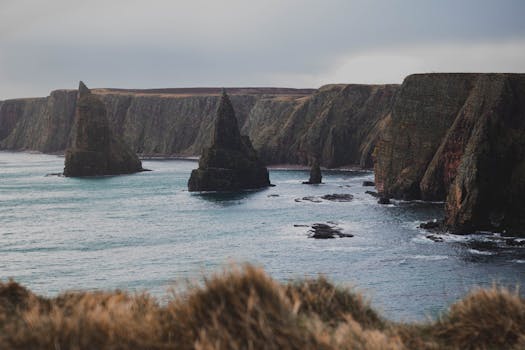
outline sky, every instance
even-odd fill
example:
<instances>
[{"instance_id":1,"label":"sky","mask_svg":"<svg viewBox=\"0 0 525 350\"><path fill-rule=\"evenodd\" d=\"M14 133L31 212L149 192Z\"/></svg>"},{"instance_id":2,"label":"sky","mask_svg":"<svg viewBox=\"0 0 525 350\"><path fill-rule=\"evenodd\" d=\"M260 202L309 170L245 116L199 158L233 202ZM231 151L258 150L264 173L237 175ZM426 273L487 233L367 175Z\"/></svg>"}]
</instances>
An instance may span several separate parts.
<instances>
[{"instance_id":1,"label":"sky","mask_svg":"<svg viewBox=\"0 0 525 350\"><path fill-rule=\"evenodd\" d=\"M141 0L0 0L0 99L48 95L51 90L62 88L76 88L80 79L90 87L109 87L128 88L265 86L315 88L327 83L400 83L408 74L430 72L525 72L525 0L296 0Z\"/></svg>"}]
</instances>

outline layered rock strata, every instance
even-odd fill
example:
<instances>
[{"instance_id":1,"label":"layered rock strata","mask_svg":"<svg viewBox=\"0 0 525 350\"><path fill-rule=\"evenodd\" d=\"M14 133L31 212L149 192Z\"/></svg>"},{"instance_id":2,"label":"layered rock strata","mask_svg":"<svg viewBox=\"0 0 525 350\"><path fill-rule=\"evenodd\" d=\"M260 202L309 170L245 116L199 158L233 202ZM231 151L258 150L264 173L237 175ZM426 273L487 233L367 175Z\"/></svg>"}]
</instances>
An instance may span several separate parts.
<instances>
[{"instance_id":1,"label":"layered rock strata","mask_svg":"<svg viewBox=\"0 0 525 350\"><path fill-rule=\"evenodd\" d=\"M269 88L229 88L228 92L236 112L241 132L249 136L262 160L269 164L307 164L313 154L320 154L320 164L327 167L350 165L372 167L372 151L398 89L398 85L327 85L318 90ZM212 136L215 108L220 98L220 90L212 88L194 88L190 89L159 89L145 90L93 89L92 93L100 98L105 105L111 129L117 134L136 152L145 156L199 156L204 148L209 147ZM55 153L63 153L69 140L74 116L77 91L57 90L46 98L9 100L0 102L0 150L27 150Z\"/></svg>"},{"instance_id":2,"label":"layered rock strata","mask_svg":"<svg viewBox=\"0 0 525 350\"><path fill-rule=\"evenodd\" d=\"M259 159L248 136L241 136L233 107L228 96L224 91L217 109L217 114L214 125L212 145L204 151L199 161L199 168L192 171L188 184L189 191L233 191L262 188L270 185L268 172L265 166Z\"/></svg>"},{"instance_id":3,"label":"layered rock strata","mask_svg":"<svg viewBox=\"0 0 525 350\"><path fill-rule=\"evenodd\" d=\"M66 150L65 159L64 175L70 177L93 176L127 174L142 171L142 165L137 156L110 128L106 113L106 107L98 97L93 93L80 81L71 143L70 147Z\"/></svg>"},{"instance_id":4,"label":"layered rock strata","mask_svg":"<svg viewBox=\"0 0 525 350\"><path fill-rule=\"evenodd\" d=\"M525 225L525 127L525 74L424 74L410 76L405 79L377 147L375 153L377 160L375 167L376 185L382 196L407 199L446 200L445 225L454 232L465 233L477 230L495 230L523 234Z\"/></svg>"}]
</instances>

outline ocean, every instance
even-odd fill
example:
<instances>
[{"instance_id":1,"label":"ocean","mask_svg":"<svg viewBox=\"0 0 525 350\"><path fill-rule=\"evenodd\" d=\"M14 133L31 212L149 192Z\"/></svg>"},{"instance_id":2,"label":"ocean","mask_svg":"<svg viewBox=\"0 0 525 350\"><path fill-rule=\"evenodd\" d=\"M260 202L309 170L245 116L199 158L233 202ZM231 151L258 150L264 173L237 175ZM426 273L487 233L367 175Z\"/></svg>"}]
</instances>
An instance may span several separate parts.
<instances>
[{"instance_id":1,"label":"ocean","mask_svg":"<svg viewBox=\"0 0 525 350\"><path fill-rule=\"evenodd\" d=\"M473 287L497 284L513 287L525 283L525 247L511 245L499 234L438 235L440 243L427 238L428 232L418 228L420 222L443 218L443 203L393 201L390 205L377 205L377 199L364 192L374 188L361 186L364 180L374 180L371 171L324 171L322 185L304 185L300 183L308 178L308 170L270 169L270 180L275 186L264 190L227 194L197 194L187 192L187 179L198 162L187 160L144 160L143 166L153 171L130 175L93 178L67 178L50 174L62 172L64 158L52 155L0 152L0 280L12 278L40 294L51 296L67 290L119 289L151 293L162 300L172 288L178 288L235 264L250 263L263 267L274 279L285 281L323 274L338 284L364 293L374 307L393 320L414 321L436 316ZM320 240L309 238L309 224L330 223L355 237ZM351 194L355 197L349 203L318 200L320 196L334 193ZM316 202L301 200L305 196L314 196Z\"/></svg>"}]
</instances>

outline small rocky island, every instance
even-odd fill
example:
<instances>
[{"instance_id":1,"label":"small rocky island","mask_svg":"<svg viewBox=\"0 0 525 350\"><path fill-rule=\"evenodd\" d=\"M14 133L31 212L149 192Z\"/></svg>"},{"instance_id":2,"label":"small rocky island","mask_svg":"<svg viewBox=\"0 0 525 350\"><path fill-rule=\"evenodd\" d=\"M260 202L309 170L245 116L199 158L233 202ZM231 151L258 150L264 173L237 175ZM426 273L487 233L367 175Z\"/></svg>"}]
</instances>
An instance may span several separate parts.
<instances>
[{"instance_id":1,"label":"small rocky island","mask_svg":"<svg viewBox=\"0 0 525 350\"><path fill-rule=\"evenodd\" d=\"M310 176L308 181L304 181L303 184L321 184L322 182L322 175L318 158L316 158L312 164L310 172Z\"/></svg>"},{"instance_id":2,"label":"small rocky island","mask_svg":"<svg viewBox=\"0 0 525 350\"><path fill-rule=\"evenodd\" d=\"M107 116L106 108L103 102L87 88L84 83L80 81L79 85L71 143L65 154L64 176L73 177L114 175L134 173L144 170L138 156L118 137L111 130Z\"/></svg>"},{"instance_id":3,"label":"small rocky island","mask_svg":"<svg viewBox=\"0 0 525 350\"><path fill-rule=\"evenodd\" d=\"M199 168L192 171L188 184L189 191L235 191L249 189L256 189L270 186L268 170L258 156L248 136L241 136L233 107L228 95L223 91L217 110L211 147L204 150L199 161Z\"/></svg>"}]
</instances>

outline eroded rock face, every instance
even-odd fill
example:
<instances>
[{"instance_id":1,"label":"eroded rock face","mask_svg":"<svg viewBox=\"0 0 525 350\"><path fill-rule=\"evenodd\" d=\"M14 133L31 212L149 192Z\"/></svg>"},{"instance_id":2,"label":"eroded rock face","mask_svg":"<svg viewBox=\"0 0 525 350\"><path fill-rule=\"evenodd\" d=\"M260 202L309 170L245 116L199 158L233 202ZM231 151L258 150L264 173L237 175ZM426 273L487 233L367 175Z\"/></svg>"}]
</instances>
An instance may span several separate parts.
<instances>
[{"instance_id":1,"label":"eroded rock face","mask_svg":"<svg viewBox=\"0 0 525 350\"><path fill-rule=\"evenodd\" d=\"M376 186L383 196L407 199L446 200L445 226L456 233L466 233L478 230L505 230L517 234L524 234L525 204L521 198L525 197L525 74L425 74L409 76L404 82L388 123L376 149Z\"/></svg>"},{"instance_id":2,"label":"eroded rock face","mask_svg":"<svg viewBox=\"0 0 525 350\"><path fill-rule=\"evenodd\" d=\"M308 164L310 155L319 152L321 166L330 167L348 165L372 166L372 152L398 90L398 85L341 85L326 85L317 90L268 88L233 88L228 90L242 134L249 136L260 158L267 164ZM118 135L137 153L149 156L168 156L172 155L197 156L206 148L211 146L216 108L221 96L219 89L166 89L144 90L98 89L92 91L105 105L110 126L114 133ZM0 102L0 149L19 150L33 150L52 153L64 152L69 140L75 113L77 90L56 90L48 98L11 100Z\"/></svg>"},{"instance_id":3,"label":"eroded rock face","mask_svg":"<svg viewBox=\"0 0 525 350\"><path fill-rule=\"evenodd\" d=\"M212 145L204 151L199 161L199 168L192 171L188 184L189 191L233 191L266 187L270 185L268 172L265 166L259 159L248 137L240 135L238 124L232 104L227 94L223 93L217 110Z\"/></svg>"},{"instance_id":4,"label":"eroded rock face","mask_svg":"<svg viewBox=\"0 0 525 350\"><path fill-rule=\"evenodd\" d=\"M106 107L98 97L93 93L80 81L71 145L67 150L65 156L65 162L64 175L70 177L93 176L127 174L142 171L142 165L136 154L115 135L111 129L106 114Z\"/></svg>"},{"instance_id":5,"label":"eroded rock face","mask_svg":"<svg viewBox=\"0 0 525 350\"><path fill-rule=\"evenodd\" d=\"M388 116L393 102L399 89L399 85L383 85L334 84L321 87L311 96L295 100L291 103L286 103L281 99L279 104L273 103L275 111L264 111L270 106L261 102L255 105L242 130L253 140L255 147L267 163L274 164L290 163L297 164L307 164L312 154L318 154L320 165L330 168L346 165L356 165L366 168L373 167L372 153L380 132L384 126L383 120ZM276 120L268 117L273 115L280 117Z\"/></svg>"},{"instance_id":6,"label":"eroded rock face","mask_svg":"<svg viewBox=\"0 0 525 350\"><path fill-rule=\"evenodd\" d=\"M463 143L463 151L455 169L451 166L445 169L456 173L449 188L446 203L446 225L460 233L472 232L474 230L505 230L511 233L525 236L525 75L496 75L483 78L483 84L491 87L489 92L485 93L482 101L475 101L472 106L477 113L462 112L444 143L446 150L449 144L455 145ZM458 138L460 130L464 130L465 138ZM447 160L446 153L443 157Z\"/></svg>"}]
</instances>

